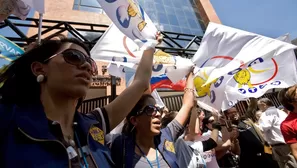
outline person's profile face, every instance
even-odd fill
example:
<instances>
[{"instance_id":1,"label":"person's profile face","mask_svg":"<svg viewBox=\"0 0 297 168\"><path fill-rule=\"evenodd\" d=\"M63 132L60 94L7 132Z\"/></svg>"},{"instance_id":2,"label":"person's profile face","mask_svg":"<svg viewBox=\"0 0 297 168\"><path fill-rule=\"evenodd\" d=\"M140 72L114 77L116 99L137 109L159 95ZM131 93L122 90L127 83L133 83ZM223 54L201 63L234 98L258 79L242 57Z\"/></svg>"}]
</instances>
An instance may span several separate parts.
<instances>
[{"instance_id":1,"label":"person's profile face","mask_svg":"<svg viewBox=\"0 0 297 168\"><path fill-rule=\"evenodd\" d=\"M72 43L65 43L57 53L57 55L48 61L48 63L44 65L46 80L46 86L50 87L53 90L58 93L62 93L70 97L77 98L84 97L86 94L90 86L92 78L92 74L90 73L92 66L89 62L85 62L79 66L68 63L65 59L63 55L67 53L68 58L70 59L75 56L70 54L80 53L86 56L88 56L87 52L80 46L76 44Z\"/></svg>"},{"instance_id":2,"label":"person's profile face","mask_svg":"<svg viewBox=\"0 0 297 168\"><path fill-rule=\"evenodd\" d=\"M267 105L266 104L262 102L258 102L257 105L260 111L261 110L263 112L267 109Z\"/></svg>"},{"instance_id":3,"label":"person's profile face","mask_svg":"<svg viewBox=\"0 0 297 168\"><path fill-rule=\"evenodd\" d=\"M233 108L228 109L227 113L227 117L231 120L233 121L237 121L239 119L239 115L237 109L235 107L231 107Z\"/></svg>"},{"instance_id":4,"label":"person's profile face","mask_svg":"<svg viewBox=\"0 0 297 168\"><path fill-rule=\"evenodd\" d=\"M148 112L149 111L144 111L138 116L136 116L137 120L137 123L135 127L139 133L150 134L154 136L160 134L160 132L162 125L161 121L162 117L162 112L160 111L155 111L153 115L151 115L152 111ZM154 99L152 98L147 98L145 101L144 106L140 109L138 110L153 110L146 107L150 106L154 106L156 103Z\"/></svg>"}]
</instances>

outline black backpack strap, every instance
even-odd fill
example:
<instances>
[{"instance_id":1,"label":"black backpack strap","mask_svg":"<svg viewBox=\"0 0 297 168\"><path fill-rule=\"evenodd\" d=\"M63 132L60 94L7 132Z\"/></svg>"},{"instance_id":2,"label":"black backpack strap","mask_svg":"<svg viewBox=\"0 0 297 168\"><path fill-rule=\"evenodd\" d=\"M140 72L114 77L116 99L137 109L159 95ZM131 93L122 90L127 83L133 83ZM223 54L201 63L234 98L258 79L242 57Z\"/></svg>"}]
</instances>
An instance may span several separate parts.
<instances>
[{"instance_id":1,"label":"black backpack strap","mask_svg":"<svg viewBox=\"0 0 297 168\"><path fill-rule=\"evenodd\" d=\"M116 165L116 167L125 167L125 155L126 157L125 152L126 149L125 144L125 139L123 135L121 135L117 137L113 140L111 147L111 152L112 158Z\"/></svg>"}]
</instances>

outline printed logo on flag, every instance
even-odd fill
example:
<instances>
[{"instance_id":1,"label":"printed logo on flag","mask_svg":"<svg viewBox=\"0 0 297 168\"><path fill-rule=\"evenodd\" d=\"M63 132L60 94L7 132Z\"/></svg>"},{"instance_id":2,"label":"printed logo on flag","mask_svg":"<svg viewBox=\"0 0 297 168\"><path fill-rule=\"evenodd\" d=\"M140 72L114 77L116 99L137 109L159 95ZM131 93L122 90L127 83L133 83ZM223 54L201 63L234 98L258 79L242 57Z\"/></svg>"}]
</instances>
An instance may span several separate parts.
<instances>
[{"instance_id":1,"label":"printed logo on flag","mask_svg":"<svg viewBox=\"0 0 297 168\"><path fill-rule=\"evenodd\" d=\"M116 19L116 20L121 27L126 29L130 27L131 24L136 24L136 26L129 30L131 31L130 34L135 37L135 38L141 40L144 44L147 40L140 34L147 25L147 23L145 20L145 16L144 11L141 6L136 3L132 0L128 0L127 3L128 4L122 4L116 7L115 13ZM104 0L108 3L114 3L117 1L115 0Z\"/></svg>"},{"instance_id":2,"label":"printed logo on flag","mask_svg":"<svg viewBox=\"0 0 297 168\"><path fill-rule=\"evenodd\" d=\"M264 61L264 59L260 57L255 59L247 65L243 64L243 61L234 59L230 56L215 56L207 60L199 67L202 68L208 65L212 65L212 63L218 59L222 59L226 61L224 63L225 65L233 60L240 62L240 67L228 73L227 76L233 76L233 81L237 84L238 90L241 94L245 94L247 92L254 93L258 91L257 85L261 90L266 86L268 82L272 81L278 72L278 65L273 58ZM212 87L217 88L221 85L226 76L222 76L209 83L205 85L206 82L209 76L205 70L206 69L201 69L197 76L194 79L194 83L198 97L202 97L209 96L212 104L216 99L215 92L211 89ZM256 66L264 63L269 61L274 65L270 68L260 69L253 68ZM269 77L264 79L261 76L261 80L259 80L259 75L257 79L253 80L256 75L260 74L265 72L270 74ZM276 81L269 84L273 85L279 85L281 81Z\"/></svg>"}]
</instances>

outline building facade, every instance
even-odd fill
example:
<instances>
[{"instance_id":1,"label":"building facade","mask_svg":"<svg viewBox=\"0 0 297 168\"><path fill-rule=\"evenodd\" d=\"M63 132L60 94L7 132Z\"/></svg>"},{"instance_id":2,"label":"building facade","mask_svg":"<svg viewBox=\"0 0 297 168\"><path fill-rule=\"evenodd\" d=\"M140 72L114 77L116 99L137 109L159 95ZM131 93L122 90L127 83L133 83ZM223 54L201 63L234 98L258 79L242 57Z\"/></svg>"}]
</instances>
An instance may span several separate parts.
<instances>
[{"instance_id":1,"label":"building facade","mask_svg":"<svg viewBox=\"0 0 297 168\"><path fill-rule=\"evenodd\" d=\"M220 23L220 22L213 9L209 0L138 0L139 3L144 9L154 23L160 30L165 31L203 36L206 27L209 21ZM112 22L105 14L97 0L63 0L63 3L59 0L51 0L45 2L45 13L43 18L49 20L70 21L84 23L103 24L108 25ZM106 63L98 62L97 63L99 75L92 84L92 86L86 98L87 99L95 98L110 95L110 77L106 69ZM126 87L125 79L117 80L117 94L120 94ZM91 40L99 36L98 34L89 32L80 32L87 38ZM29 28L27 35L30 36L37 33L37 28ZM35 13L34 17L38 19L38 14ZM49 34L41 36L45 39ZM71 36L68 33L64 35Z\"/></svg>"}]
</instances>

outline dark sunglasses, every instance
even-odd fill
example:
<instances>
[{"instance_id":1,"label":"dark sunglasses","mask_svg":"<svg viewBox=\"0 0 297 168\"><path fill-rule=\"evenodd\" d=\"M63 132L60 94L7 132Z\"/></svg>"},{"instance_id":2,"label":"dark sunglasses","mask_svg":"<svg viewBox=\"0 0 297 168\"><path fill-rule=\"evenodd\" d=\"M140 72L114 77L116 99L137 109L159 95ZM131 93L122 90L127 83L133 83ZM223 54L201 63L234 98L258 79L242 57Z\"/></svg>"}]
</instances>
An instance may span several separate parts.
<instances>
[{"instance_id":1,"label":"dark sunglasses","mask_svg":"<svg viewBox=\"0 0 297 168\"><path fill-rule=\"evenodd\" d=\"M214 120L209 120L208 123L214 123L216 121Z\"/></svg>"},{"instance_id":2,"label":"dark sunglasses","mask_svg":"<svg viewBox=\"0 0 297 168\"><path fill-rule=\"evenodd\" d=\"M144 113L148 116L155 116L157 113L158 111L162 116L163 112L160 108L153 105L147 105L149 106L145 106L143 109L143 110L138 111L137 114L138 115L140 115Z\"/></svg>"},{"instance_id":3,"label":"dark sunglasses","mask_svg":"<svg viewBox=\"0 0 297 168\"><path fill-rule=\"evenodd\" d=\"M62 55L66 63L76 66L78 66L78 67L82 65L86 62L88 62L91 66L92 67L91 71L92 75L97 75L98 73L98 71L96 63L90 56L86 56L85 54L78 50L71 49L67 49L52 56L45 60L44 62L46 62L55 57L59 55L59 54L63 54Z\"/></svg>"}]
</instances>

